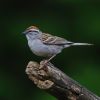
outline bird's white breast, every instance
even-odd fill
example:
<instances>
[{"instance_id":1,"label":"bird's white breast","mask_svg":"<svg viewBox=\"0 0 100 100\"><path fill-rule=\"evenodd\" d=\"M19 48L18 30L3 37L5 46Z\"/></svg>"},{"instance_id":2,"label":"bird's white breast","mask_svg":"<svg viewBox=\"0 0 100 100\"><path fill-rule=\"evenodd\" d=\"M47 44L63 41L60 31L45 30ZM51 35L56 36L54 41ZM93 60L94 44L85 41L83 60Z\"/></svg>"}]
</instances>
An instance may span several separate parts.
<instances>
[{"instance_id":1,"label":"bird's white breast","mask_svg":"<svg viewBox=\"0 0 100 100\"><path fill-rule=\"evenodd\" d=\"M36 39L32 41L28 41L29 46L33 53L39 56L43 56L44 57L49 55L50 53L47 46L46 46L38 39Z\"/></svg>"},{"instance_id":2,"label":"bird's white breast","mask_svg":"<svg viewBox=\"0 0 100 100\"><path fill-rule=\"evenodd\" d=\"M61 46L50 45L46 45L41 42L41 40L37 39L30 41L29 39L28 44L30 48L33 53L39 56L48 57L53 56L51 55L57 54L61 52L62 48Z\"/></svg>"}]
</instances>

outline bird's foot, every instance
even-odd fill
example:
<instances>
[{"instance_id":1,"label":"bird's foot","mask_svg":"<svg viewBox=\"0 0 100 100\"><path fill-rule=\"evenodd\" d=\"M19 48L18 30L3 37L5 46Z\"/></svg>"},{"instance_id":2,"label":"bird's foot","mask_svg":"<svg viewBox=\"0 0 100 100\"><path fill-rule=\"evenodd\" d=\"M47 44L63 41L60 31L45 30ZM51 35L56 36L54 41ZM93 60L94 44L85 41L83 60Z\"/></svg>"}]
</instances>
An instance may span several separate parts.
<instances>
[{"instance_id":1,"label":"bird's foot","mask_svg":"<svg viewBox=\"0 0 100 100\"><path fill-rule=\"evenodd\" d=\"M40 62L40 66L39 69L45 69L49 61L50 60L44 60Z\"/></svg>"},{"instance_id":2,"label":"bird's foot","mask_svg":"<svg viewBox=\"0 0 100 100\"><path fill-rule=\"evenodd\" d=\"M54 55L49 58L50 59L43 60L43 61L42 65L40 61L40 69L42 69L42 68L47 66L47 64L57 55Z\"/></svg>"}]
</instances>

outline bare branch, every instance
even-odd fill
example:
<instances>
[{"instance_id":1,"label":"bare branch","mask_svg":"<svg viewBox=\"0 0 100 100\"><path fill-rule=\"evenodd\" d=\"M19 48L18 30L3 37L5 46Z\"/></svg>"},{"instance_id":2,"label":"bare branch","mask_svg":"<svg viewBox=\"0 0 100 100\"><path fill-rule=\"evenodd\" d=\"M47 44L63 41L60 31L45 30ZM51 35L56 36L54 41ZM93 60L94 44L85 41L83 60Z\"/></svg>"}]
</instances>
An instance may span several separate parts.
<instances>
[{"instance_id":1,"label":"bare branch","mask_svg":"<svg viewBox=\"0 0 100 100\"><path fill-rule=\"evenodd\" d=\"M41 61L39 65L37 62L31 61L28 63L26 70L26 72L29 77L34 83L35 84L41 89L43 89L49 93L54 96L59 100L100 100L100 97L97 96L88 90L84 87L82 86L77 82L68 76L63 73L62 71L55 67L54 66L54 65L50 63L50 62L45 65L47 66L44 66L45 60L43 61Z\"/></svg>"}]
</instances>

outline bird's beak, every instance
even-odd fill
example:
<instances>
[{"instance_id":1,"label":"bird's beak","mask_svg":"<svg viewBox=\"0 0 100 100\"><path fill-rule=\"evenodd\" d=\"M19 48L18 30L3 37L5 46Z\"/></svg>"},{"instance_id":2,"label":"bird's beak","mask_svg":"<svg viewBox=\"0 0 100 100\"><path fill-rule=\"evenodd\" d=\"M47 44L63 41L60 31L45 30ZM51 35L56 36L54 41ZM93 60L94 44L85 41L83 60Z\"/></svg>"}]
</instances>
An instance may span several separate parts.
<instances>
[{"instance_id":1,"label":"bird's beak","mask_svg":"<svg viewBox=\"0 0 100 100\"><path fill-rule=\"evenodd\" d=\"M25 31L21 33L24 35L27 34L27 31Z\"/></svg>"}]
</instances>

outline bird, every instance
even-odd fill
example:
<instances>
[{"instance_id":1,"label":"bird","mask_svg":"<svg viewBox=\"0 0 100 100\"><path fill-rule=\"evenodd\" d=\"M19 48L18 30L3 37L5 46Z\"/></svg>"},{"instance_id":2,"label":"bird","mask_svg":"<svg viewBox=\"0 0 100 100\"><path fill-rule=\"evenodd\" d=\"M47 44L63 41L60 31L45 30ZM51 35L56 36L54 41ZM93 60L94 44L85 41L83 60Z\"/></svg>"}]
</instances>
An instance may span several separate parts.
<instances>
[{"instance_id":1,"label":"bird","mask_svg":"<svg viewBox=\"0 0 100 100\"><path fill-rule=\"evenodd\" d=\"M38 27L34 26L29 26L31 27L26 28L24 32L22 33L26 36L28 43L28 45L30 49L35 55L47 58L47 62L48 62L54 58L57 54L61 53L63 49L73 46L86 45L91 45L93 44L85 43L77 43L69 41L65 39L64 38L49 34L50 33L45 33L41 31Z\"/></svg>"}]
</instances>

